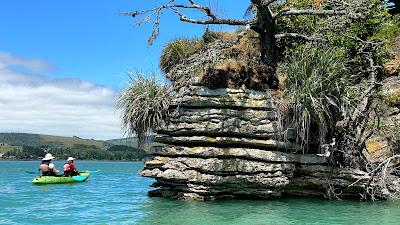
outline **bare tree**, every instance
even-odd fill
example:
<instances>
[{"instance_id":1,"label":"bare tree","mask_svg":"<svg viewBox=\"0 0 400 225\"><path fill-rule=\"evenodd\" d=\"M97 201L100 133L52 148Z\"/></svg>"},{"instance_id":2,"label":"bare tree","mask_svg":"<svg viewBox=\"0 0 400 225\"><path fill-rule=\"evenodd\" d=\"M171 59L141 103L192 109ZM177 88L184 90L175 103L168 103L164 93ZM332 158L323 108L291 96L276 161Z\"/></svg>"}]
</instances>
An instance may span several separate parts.
<instances>
[{"instance_id":1,"label":"bare tree","mask_svg":"<svg viewBox=\"0 0 400 225\"><path fill-rule=\"evenodd\" d=\"M250 0L249 5L248 12L254 12L253 19L242 19L222 18L217 16L213 9L207 6L197 4L195 0L177 1L179 0L168 0L154 8L139 11L125 12L123 15L134 17L143 17L138 23L149 22L153 21L154 25L154 29L149 39L149 44L152 44L153 40L157 38L159 33L160 17L165 10L170 10L179 17L180 21L196 24L211 25L209 24L220 25L246 26L245 27L253 30L259 34L261 49L261 60L275 72L277 61L277 47L276 42L281 39L288 38L301 39L307 41L321 40L317 38L298 33L292 33L288 32L278 33L277 21L282 18L292 16L299 16L310 15L322 17L343 15L348 12L346 1L340 0L328 0L322 1L320 0L315 2L315 7L305 8L290 8L288 3L291 1L279 0ZM206 19L200 19L192 18L187 15L188 10L191 10L203 13Z\"/></svg>"}]
</instances>

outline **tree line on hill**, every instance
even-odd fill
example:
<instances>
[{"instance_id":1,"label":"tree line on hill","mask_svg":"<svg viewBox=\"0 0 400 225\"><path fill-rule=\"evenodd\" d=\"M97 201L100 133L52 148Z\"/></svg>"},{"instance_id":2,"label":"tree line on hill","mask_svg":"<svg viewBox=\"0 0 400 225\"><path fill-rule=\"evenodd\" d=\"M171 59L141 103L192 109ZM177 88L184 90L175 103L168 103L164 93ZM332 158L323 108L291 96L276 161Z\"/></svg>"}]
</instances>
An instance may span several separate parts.
<instances>
[{"instance_id":1,"label":"tree line on hill","mask_svg":"<svg viewBox=\"0 0 400 225\"><path fill-rule=\"evenodd\" d=\"M50 148L47 146L36 147L30 146L23 146L19 148L15 148L7 152L3 156L4 158L27 159L39 159L44 156L46 152L49 152L58 159L63 159L72 156L78 159L85 160L117 160L136 161L140 161L144 160L150 156L146 151L128 146L120 145L115 145L107 149L101 149L94 146L80 146L74 145L74 148Z\"/></svg>"},{"instance_id":2,"label":"tree line on hill","mask_svg":"<svg viewBox=\"0 0 400 225\"><path fill-rule=\"evenodd\" d=\"M38 159L44 156L48 152L54 155L58 159L63 159L69 156L85 160L119 160L138 161L146 159L149 154L145 149L136 147L136 142L134 138L126 139L116 139L107 141L90 139L83 139L75 136L73 137L67 137L47 135L23 133L0 133L0 142L4 145L1 153L3 153L2 158L17 159ZM151 145L150 141L147 145Z\"/></svg>"}]
</instances>

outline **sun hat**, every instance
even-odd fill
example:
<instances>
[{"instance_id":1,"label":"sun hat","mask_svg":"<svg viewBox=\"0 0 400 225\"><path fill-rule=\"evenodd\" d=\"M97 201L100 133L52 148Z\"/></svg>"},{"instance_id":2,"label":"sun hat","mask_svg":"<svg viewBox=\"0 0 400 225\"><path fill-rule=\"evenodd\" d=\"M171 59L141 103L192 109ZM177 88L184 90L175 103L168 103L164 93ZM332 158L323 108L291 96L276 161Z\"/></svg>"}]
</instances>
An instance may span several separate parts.
<instances>
[{"instance_id":1,"label":"sun hat","mask_svg":"<svg viewBox=\"0 0 400 225\"><path fill-rule=\"evenodd\" d=\"M72 157L68 157L67 161L72 161L76 159Z\"/></svg>"},{"instance_id":2,"label":"sun hat","mask_svg":"<svg viewBox=\"0 0 400 225\"><path fill-rule=\"evenodd\" d=\"M56 158L51 155L53 154L47 153L43 159L41 160L51 160Z\"/></svg>"}]
</instances>

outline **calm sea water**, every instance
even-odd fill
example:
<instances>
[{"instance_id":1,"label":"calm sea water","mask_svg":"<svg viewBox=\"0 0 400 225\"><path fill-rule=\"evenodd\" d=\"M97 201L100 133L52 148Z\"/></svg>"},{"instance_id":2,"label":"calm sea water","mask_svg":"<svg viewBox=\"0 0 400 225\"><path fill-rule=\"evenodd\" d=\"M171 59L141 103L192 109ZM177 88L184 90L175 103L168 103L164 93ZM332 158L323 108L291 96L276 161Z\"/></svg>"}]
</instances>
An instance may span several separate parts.
<instances>
[{"instance_id":1,"label":"calm sea water","mask_svg":"<svg viewBox=\"0 0 400 225\"><path fill-rule=\"evenodd\" d=\"M144 163L128 162L77 162L78 169L99 170L99 172L92 174L88 182L82 183L36 186L31 184L34 175L26 173L26 171L35 171L39 162L13 161L0 161L0 224L168 224L188 225L201 224L224 224L228 225L239 224L353 224L400 224L400 202L387 201L375 202L343 201L330 201L314 199L290 199L270 201L221 201L199 202L181 202L157 198L149 198L146 193L153 180L140 177L136 175ZM61 167L63 162L56 162L56 166Z\"/></svg>"}]
</instances>

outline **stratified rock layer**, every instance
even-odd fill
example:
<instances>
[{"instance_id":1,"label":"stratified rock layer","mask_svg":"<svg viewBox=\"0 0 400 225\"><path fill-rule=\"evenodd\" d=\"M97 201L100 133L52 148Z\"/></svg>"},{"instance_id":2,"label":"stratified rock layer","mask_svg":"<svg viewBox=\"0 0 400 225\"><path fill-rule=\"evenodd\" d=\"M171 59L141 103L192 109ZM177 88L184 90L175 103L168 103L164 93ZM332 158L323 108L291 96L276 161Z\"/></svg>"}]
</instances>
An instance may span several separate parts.
<instances>
[{"instance_id":1,"label":"stratified rock layer","mask_svg":"<svg viewBox=\"0 0 400 225\"><path fill-rule=\"evenodd\" d=\"M259 149L243 148L190 147L164 146L156 148L155 152L156 156L153 160L146 162L145 167L141 174L142 176L155 178L157 189L149 193L154 196L170 197L181 199L193 198L200 199L233 198L275 198L289 195L296 196L317 196L324 197L327 189L330 185L342 190L341 197L354 197L361 193L368 177L363 171L336 168L332 170L326 163L325 158L312 155L295 154L276 151L268 151ZM360 179L360 181L351 187L346 187Z\"/></svg>"},{"instance_id":2,"label":"stratified rock layer","mask_svg":"<svg viewBox=\"0 0 400 225\"><path fill-rule=\"evenodd\" d=\"M289 134L280 128L276 111L272 100L269 94L248 90L218 89L210 89L199 86L193 86L189 89L184 91L183 97L177 99L171 110L172 115L169 123L163 126L155 140L165 145L154 148L155 158L146 163L141 175L147 177L155 178L154 189L149 195L183 199L250 198L276 198L286 196L317 196L324 197L328 190L335 190L341 193L340 197L358 197L363 190L369 177L366 173L355 169L331 168L324 157L304 154L299 146L284 140L290 139Z\"/></svg>"}]
</instances>

